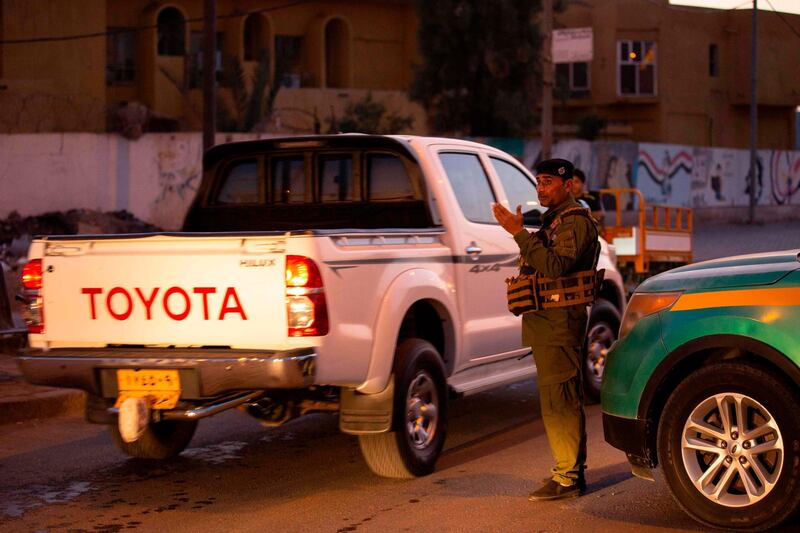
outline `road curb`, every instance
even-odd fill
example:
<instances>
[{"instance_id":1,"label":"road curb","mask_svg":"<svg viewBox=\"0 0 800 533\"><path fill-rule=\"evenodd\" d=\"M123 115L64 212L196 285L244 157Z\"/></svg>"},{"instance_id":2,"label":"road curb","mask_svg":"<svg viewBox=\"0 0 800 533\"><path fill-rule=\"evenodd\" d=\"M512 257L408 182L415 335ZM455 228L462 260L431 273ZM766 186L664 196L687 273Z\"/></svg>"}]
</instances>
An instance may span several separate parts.
<instances>
[{"instance_id":1,"label":"road curb","mask_svg":"<svg viewBox=\"0 0 800 533\"><path fill-rule=\"evenodd\" d=\"M43 388L43 390L21 396L13 396L0 398L0 425L40 418L47 418L61 416L82 416L85 410L86 396L83 391L72 389L57 389Z\"/></svg>"}]
</instances>

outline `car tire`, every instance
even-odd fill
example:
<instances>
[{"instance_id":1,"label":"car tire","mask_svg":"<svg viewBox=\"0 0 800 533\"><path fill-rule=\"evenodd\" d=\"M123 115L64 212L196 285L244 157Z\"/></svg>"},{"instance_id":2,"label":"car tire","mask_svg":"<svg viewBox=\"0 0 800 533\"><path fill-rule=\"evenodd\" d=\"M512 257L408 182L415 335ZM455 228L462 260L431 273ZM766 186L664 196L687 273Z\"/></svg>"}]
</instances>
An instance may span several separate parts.
<instances>
[{"instance_id":1,"label":"car tire","mask_svg":"<svg viewBox=\"0 0 800 533\"><path fill-rule=\"evenodd\" d=\"M784 381L770 371L746 362L726 362L705 367L693 373L677 386L665 405L657 436L658 458L674 498L687 513L701 523L718 528L760 530L776 527L796 511L800 502L800 444L800 413L798 396Z\"/></svg>"},{"instance_id":2,"label":"car tire","mask_svg":"<svg viewBox=\"0 0 800 533\"><path fill-rule=\"evenodd\" d=\"M166 420L158 422L150 422L144 430L143 434L136 440L132 442L125 442L121 435L117 424L110 424L109 429L112 438L117 448L127 455L135 458L164 460L175 457L185 449L191 440L197 427L197 420L187 421Z\"/></svg>"},{"instance_id":3,"label":"car tire","mask_svg":"<svg viewBox=\"0 0 800 533\"><path fill-rule=\"evenodd\" d=\"M404 340L397 348L394 368L395 390L392 420L392 432L358 436L362 453L370 469L379 476L393 478L411 478L430 474L434 469L446 438L448 409L447 387L444 368L438 352L429 342L415 338Z\"/></svg>"},{"instance_id":4,"label":"car tire","mask_svg":"<svg viewBox=\"0 0 800 533\"><path fill-rule=\"evenodd\" d=\"M590 403L596 403L600 401L600 392L607 354L613 344L617 339L621 320L619 312L612 303L604 299L598 299L591 308L588 324L586 340L584 346L584 358L583 381L586 400Z\"/></svg>"}]
</instances>

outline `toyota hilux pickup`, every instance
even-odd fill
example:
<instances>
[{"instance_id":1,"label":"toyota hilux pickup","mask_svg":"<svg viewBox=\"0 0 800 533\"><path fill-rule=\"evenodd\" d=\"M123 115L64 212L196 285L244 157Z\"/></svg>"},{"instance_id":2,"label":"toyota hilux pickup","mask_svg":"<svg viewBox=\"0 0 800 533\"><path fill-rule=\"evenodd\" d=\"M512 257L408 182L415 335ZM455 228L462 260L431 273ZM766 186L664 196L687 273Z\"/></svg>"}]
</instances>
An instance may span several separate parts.
<instances>
[{"instance_id":1,"label":"toyota hilux pickup","mask_svg":"<svg viewBox=\"0 0 800 533\"><path fill-rule=\"evenodd\" d=\"M432 472L446 437L449 397L471 394L536 375L528 347L521 345L520 320L507 311L504 279L517 273L519 251L513 239L494 221L490 204L524 205L526 226L535 227L543 209L538 203L534 176L507 153L475 142L436 138L355 134L272 139L215 146L204 154L204 177L180 233L42 237L32 242L22 280L28 303L29 350L19 358L25 377L35 384L83 389L87 394L87 420L108 425L114 441L124 453L141 458L169 458L188 445L199 419L236 406L268 425L278 425L312 411L337 411L341 431L357 435L367 464L377 475L408 478ZM607 271L591 316L587 356L589 392L599 389L605 353L615 339L624 300L622 281L614 265L613 249L603 242L599 267Z\"/></svg>"}]
</instances>

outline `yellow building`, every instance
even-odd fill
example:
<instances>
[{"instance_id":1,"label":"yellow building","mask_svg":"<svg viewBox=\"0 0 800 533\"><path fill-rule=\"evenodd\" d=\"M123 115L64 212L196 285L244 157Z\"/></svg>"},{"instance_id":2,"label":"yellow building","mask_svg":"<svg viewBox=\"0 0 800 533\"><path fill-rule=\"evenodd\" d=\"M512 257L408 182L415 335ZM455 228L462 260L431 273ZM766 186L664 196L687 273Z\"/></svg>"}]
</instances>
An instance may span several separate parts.
<instances>
[{"instance_id":1,"label":"yellow building","mask_svg":"<svg viewBox=\"0 0 800 533\"><path fill-rule=\"evenodd\" d=\"M140 102L169 128L200 130L201 106L200 76L203 0L0 0L0 85L0 132L75 131L107 131L109 112L123 102ZM667 0L583 0L569 2L565 11L555 15L555 28L593 27L594 58L591 62L557 65L556 72L560 87L555 98L556 135L560 138L574 137L586 116L608 121L599 138L743 148L749 143L750 29L751 10L724 11L670 6ZM426 133L425 115L419 105L408 102L407 93L417 58L415 1L409 0L217 0L218 66L227 58L238 58L245 73L252 75L263 53L286 65L271 119L259 126L268 131L309 132L332 115L340 117L346 105L371 93L391 111L414 116L414 132ZM759 30L759 147L791 149L796 144L795 109L800 103L800 15L782 15L795 32L773 13L761 10ZM234 109L234 95L224 85L219 89L228 110ZM531 124L531 136L538 135L538 124Z\"/></svg>"},{"instance_id":2,"label":"yellow building","mask_svg":"<svg viewBox=\"0 0 800 533\"><path fill-rule=\"evenodd\" d=\"M749 145L751 21L752 10L712 10L669 5L667 0L584 0L571 3L567 10L555 16L555 28L593 27L594 56L592 62L560 65L555 68L562 89L555 92L567 98L555 99L556 130L568 135L576 132L574 125L583 117L591 115L607 119L609 126L601 137L627 138L642 142L657 142L707 146L744 148ZM795 145L795 110L800 102L800 15L782 14L783 18L795 28L794 32L773 12L760 10L758 32L758 145L762 148L792 149Z\"/></svg>"},{"instance_id":3,"label":"yellow building","mask_svg":"<svg viewBox=\"0 0 800 533\"><path fill-rule=\"evenodd\" d=\"M105 131L107 111L122 102L141 102L161 118L173 118L182 129L199 129L202 114L201 55L203 0L0 0L0 80L0 107L16 111L0 118L0 131ZM229 57L237 59L251 80L262 53L286 65L271 122L262 126L271 131L311 131L315 121L322 124L333 114L340 118L345 105L372 93L374 98L385 103L388 110L415 117L415 130L426 128L423 109L409 102L405 92L411 81L417 37L413 3L407 0L298 1L256 0L217 0L218 71ZM220 91L229 111L235 113L232 91L221 84ZM270 60L270 72L274 75L276 61ZM43 37L63 37L59 39L38 41Z\"/></svg>"}]
</instances>

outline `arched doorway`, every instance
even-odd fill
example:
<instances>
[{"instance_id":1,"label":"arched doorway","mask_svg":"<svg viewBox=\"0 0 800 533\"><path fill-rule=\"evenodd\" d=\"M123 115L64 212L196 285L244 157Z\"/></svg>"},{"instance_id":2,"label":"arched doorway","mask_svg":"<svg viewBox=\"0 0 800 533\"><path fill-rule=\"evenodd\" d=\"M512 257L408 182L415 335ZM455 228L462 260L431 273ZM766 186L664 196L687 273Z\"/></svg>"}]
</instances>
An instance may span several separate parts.
<instances>
[{"instance_id":1,"label":"arched doorway","mask_svg":"<svg viewBox=\"0 0 800 533\"><path fill-rule=\"evenodd\" d=\"M159 12L157 20L157 49L158 55L167 56L183 56L185 53L185 42L186 38L185 29L185 20L183 15L179 9L172 7L167 7Z\"/></svg>"}]
</instances>

